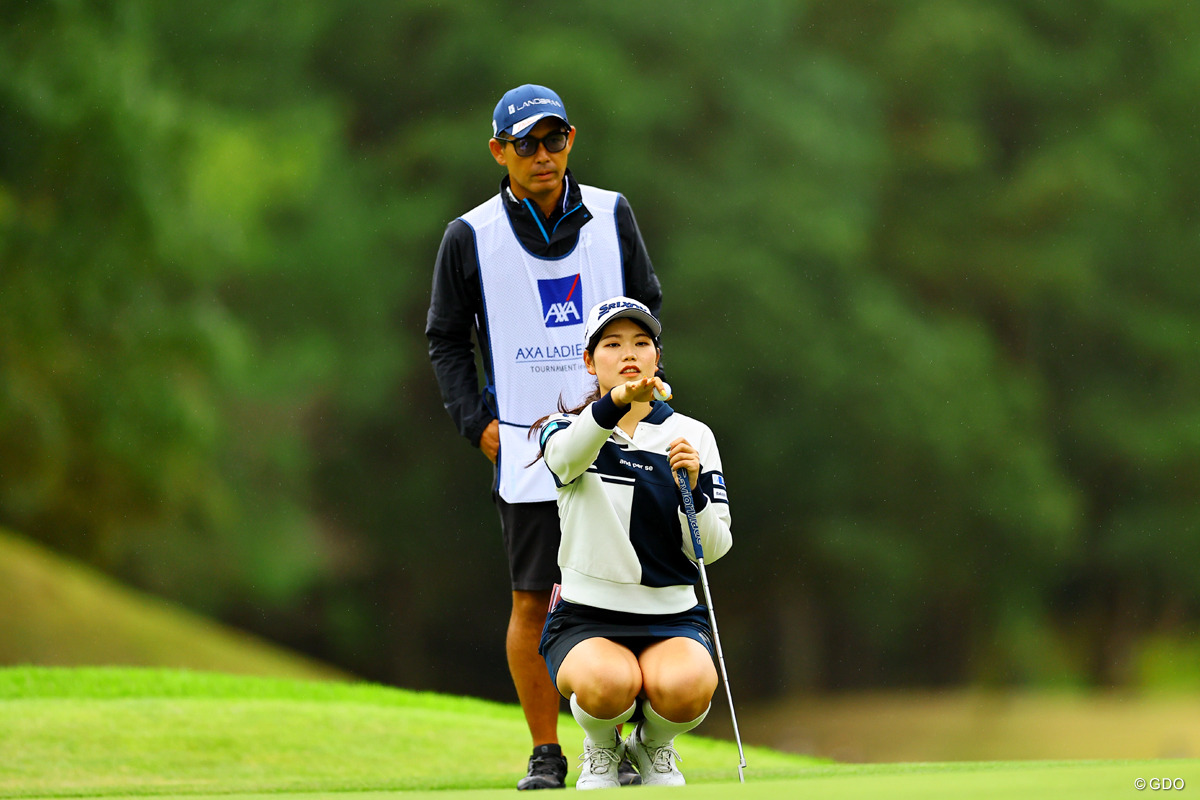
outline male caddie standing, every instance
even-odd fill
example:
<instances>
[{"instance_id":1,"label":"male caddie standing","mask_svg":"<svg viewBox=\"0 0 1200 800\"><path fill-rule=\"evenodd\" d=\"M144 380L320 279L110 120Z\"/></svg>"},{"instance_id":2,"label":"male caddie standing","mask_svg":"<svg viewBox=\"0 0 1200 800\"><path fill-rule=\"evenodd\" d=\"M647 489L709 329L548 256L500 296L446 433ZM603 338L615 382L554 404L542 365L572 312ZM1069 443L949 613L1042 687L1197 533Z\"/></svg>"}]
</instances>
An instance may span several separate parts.
<instances>
[{"instance_id":1,"label":"male caddie standing","mask_svg":"<svg viewBox=\"0 0 1200 800\"><path fill-rule=\"evenodd\" d=\"M506 93L495 108L490 149L495 161L508 170L497 195L448 224L437 257L426 329L432 361L445 406L462 434L496 465L493 497L499 512L512 580L512 607L506 643L509 668L531 733L533 753L518 789L563 788L567 766L557 739L559 696L537 651L553 585L559 580L557 557L560 536L555 484L528 435L531 423L558 409L560 398L568 407L577 404L593 386L582 360L582 333L587 310L601 299L622 294L637 299L659 315L662 293L630 206L621 194L578 184L566 165L576 135L560 97L547 87L525 84ZM487 379L481 390L475 366L472 333L478 343ZM621 781L634 782L637 776L629 769Z\"/></svg>"}]
</instances>

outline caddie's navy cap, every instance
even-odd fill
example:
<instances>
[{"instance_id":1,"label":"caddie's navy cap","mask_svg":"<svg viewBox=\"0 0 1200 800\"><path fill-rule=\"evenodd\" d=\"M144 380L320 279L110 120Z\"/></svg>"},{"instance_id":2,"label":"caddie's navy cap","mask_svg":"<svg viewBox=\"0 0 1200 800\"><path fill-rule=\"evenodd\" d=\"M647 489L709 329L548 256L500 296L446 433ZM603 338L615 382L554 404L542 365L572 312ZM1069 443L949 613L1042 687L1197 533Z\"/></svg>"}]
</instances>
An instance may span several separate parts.
<instances>
[{"instance_id":1,"label":"caddie's navy cap","mask_svg":"<svg viewBox=\"0 0 1200 800\"><path fill-rule=\"evenodd\" d=\"M494 110L493 121L493 137L502 133L518 138L528 135L529 131L543 118L549 116L556 117L569 125L564 105L558 95L550 89L541 85L526 84L508 91L501 99Z\"/></svg>"},{"instance_id":2,"label":"caddie's navy cap","mask_svg":"<svg viewBox=\"0 0 1200 800\"><path fill-rule=\"evenodd\" d=\"M621 296L617 296L597 304L589 311L584 332L585 350L592 351L606 326L613 321L620 318L629 318L639 323L648 330L653 338L657 339L661 333L661 324L653 315L647 306L631 298Z\"/></svg>"}]
</instances>

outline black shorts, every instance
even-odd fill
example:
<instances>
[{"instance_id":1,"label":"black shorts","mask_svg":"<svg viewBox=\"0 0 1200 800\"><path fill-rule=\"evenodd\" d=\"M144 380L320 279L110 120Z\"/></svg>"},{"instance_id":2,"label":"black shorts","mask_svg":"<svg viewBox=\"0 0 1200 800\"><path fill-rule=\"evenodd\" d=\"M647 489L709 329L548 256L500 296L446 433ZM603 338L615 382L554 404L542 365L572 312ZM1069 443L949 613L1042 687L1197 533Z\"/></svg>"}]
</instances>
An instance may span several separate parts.
<instances>
[{"instance_id":1,"label":"black shorts","mask_svg":"<svg viewBox=\"0 0 1200 800\"><path fill-rule=\"evenodd\" d=\"M615 611L577 604L562 600L548 613L538 650L545 659L552 682L557 686L557 673L563 661L574 646L588 638L601 637L628 648L637 656L649 646L663 640L680 637L690 638L702 644L715 659L715 655L706 607L701 604L679 614L640 614Z\"/></svg>"},{"instance_id":2,"label":"black shorts","mask_svg":"<svg viewBox=\"0 0 1200 800\"><path fill-rule=\"evenodd\" d=\"M501 522L503 539L508 559L512 590L517 591L549 591L561 580L557 559L561 535L557 503L553 501L509 504L498 495L493 494Z\"/></svg>"}]
</instances>

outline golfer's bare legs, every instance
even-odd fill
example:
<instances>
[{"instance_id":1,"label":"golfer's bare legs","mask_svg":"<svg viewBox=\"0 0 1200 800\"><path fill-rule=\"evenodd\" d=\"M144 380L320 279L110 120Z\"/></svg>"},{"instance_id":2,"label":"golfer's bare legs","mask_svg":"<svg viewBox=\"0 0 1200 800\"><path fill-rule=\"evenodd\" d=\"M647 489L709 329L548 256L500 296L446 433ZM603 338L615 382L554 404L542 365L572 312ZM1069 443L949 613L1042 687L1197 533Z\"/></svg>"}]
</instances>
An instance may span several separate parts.
<instances>
[{"instance_id":1,"label":"golfer's bare legs","mask_svg":"<svg viewBox=\"0 0 1200 800\"><path fill-rule=\"evenodd\" d=\"M550 680L545 660L537 653L550 598L550 591L538 592L512 591L513 602L506 642L507 657L510 670L534 745L558 743L557 724L560 707L560 695Z\"/></svg>"}]
</instances>

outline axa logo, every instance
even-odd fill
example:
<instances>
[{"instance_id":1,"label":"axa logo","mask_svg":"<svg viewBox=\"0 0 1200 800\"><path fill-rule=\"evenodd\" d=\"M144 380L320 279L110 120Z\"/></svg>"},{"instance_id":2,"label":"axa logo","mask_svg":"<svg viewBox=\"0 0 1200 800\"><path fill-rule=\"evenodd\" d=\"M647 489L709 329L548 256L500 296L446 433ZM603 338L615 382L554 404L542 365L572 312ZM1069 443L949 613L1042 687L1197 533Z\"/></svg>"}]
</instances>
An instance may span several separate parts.
<instances>
[{"instance_id":1,"label":"axa logo","mask_svg":"<svg viewBox=\"0 0 1200 800\"><path fill-rule=\"evenodd\" d=\"M538 279L538 287L542 305L543 320L546 327L559 327L582 324L583 295L579 274L553 279Z\"/></svg>"}]
</instances>

